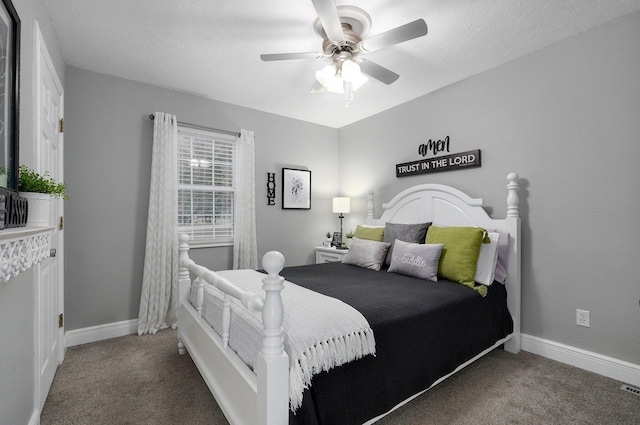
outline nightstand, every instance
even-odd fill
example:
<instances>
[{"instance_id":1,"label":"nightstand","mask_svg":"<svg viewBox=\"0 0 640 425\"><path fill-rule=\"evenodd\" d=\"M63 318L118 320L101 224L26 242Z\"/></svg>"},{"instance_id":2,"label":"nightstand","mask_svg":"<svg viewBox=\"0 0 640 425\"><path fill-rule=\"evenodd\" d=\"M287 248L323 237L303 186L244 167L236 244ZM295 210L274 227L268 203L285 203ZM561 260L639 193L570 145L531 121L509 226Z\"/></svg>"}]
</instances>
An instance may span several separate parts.
<instances>
[{"instance_id":1,"label":"nightstand","mask_svg":"<svg viewBox=\"0 0 640 425\"><path fill-rule=\"evenodd\" d=\"M328 262L341 262L344 257L348 251L347 249L339 250L333 247L315 246L316 256L316 264L320 264Z\"/></svg>"}]
</instances>

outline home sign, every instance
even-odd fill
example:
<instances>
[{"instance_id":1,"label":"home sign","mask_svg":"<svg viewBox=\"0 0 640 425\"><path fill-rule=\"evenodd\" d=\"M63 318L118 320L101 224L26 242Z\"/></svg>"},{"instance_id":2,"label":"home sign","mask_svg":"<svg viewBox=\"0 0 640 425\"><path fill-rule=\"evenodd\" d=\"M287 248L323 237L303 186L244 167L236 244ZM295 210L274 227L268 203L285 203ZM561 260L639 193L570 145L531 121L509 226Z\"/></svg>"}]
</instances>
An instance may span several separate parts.
<instances>
[{"instance_id":1,"label":"home sign","mask_svg":"<svg viewBox=\"0 0 640 425\"><path fill-rule=\"evenodd\" d=\"M271 206L275 205L276 190L275 173L271 173L267 172L267 205Z\"/></svg>"}]
</instances>

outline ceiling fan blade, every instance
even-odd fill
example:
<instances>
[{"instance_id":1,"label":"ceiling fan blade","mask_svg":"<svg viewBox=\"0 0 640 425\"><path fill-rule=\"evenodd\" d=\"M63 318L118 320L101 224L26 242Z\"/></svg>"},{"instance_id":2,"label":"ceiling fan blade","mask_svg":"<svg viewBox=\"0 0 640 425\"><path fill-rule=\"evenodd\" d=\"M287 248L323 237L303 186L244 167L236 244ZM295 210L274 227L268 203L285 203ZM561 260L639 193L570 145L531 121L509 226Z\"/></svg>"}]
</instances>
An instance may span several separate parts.
<instances>
[{"instance_id":1,"label":"ceiling fan blade","mask_svg":"<svg viewBox=\"0 0 640 425\"><path fill-rule=\"evenodd\" d=\"M300 53L288 53L266 54L261 54L260 57L262 61L272 61L287 60L310 59L316 59L324 57L324 53L312 52L302 52Z\"/></svg>"},{"instance_id":2,"label":"ceiling fan blade","mask_svg":"<svg viewBox=\"0 0 640 425\"><path fill-rule=\"evenodd\" d=\"M329 40L336 42L340 42L344 40L344 35L341 22L339 17L337 8L334 0L311 0L324 30Z\"/></svg>"},{"instance_id":3,"label":"ceiling fan blade","mask_svg":"<svg viewBox=\"0 0 640 425\"><path fill-rule=\"evenodd\" d=\"M310 92L313 93L321 93L326 91L326 87L321 84L320 82L316 81L312 88Z\"/></svg>"},{"instance_id":4,"label":"ceiling fan blade","mask_svg":"<svg viewBox=\"0 0 640 425\"><path fill-rule=\"evenodd\" d=\"M393 72L388 69L368 60L364 60L358 64L362 72L384 83L385 84L389 85L396 81L399 77L399 75Z\"/></svg>"},{"instance_id":5,"label":"ceiling fan blade","mask_svg":"<svg viewBox=\"0 0 640 425\"><path fill-rule=\"evenodd\" d=\"M365 52L370 52L378 50L416 38L426 35L428 31L426 22L422 18L385 32L363 40L360 44L360 49Z\"/></svg>"}]
</instances>

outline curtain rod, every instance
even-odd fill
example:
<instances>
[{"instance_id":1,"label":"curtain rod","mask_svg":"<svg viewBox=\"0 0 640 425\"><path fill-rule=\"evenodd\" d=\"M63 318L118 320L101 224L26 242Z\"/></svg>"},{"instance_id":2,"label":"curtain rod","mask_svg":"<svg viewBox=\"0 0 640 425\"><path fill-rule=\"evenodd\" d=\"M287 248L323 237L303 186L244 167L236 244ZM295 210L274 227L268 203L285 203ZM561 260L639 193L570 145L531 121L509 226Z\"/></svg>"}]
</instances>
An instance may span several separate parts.
<instances>
[{"instance_id":1,"label":"curtain rod","mask_svg":"<svg viewBox=\"0 0 640 425\"><path fill-rule=\"evenodd\" d=\"M241 134L240 132L236 132L208 127L198 125L184 122L178 121L178 125L189 128L207 131L212 131L225 134L239 137ZM155 116L152 114L150 114L149 117L150 120L154 120Z\"/></svg>"}]
</instances>

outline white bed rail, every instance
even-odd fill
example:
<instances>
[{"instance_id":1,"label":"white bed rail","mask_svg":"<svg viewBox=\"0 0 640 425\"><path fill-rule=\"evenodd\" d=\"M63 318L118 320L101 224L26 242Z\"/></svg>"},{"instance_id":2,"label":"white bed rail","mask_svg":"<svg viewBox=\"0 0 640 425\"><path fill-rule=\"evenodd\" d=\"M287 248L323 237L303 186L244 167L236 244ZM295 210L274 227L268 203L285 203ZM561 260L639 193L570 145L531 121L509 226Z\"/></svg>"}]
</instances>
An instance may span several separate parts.
<instances>
[{"instance_id":1,"label":"white bed rail","mask_svg":"<svg viewBox=\"0 0 640 425\"><path fill-rule=\"evenodd\" d=\"M180 300L188 299L192 286L195 286L197 293L194 307L201 319L204 296L204 281L214 286L223 293L222 336L224 348L228 349L231 297L236 298L246 308L253 313L262 312L263 334L262 349L258 355L256 364L257 386L257 410L258 424L265 425L288 424L289 398L289 363L288 356L284 350L284 341L282 330L284 312L281 294L284 278L279 275L284 266L284 257L280 252L270 251L263 256L262 265L268 274L263 280L264 297L254 293L244 291L209 269L199 265L189 258L188 235L182 233L179 237L179 270ZM179 350L181 354L186 353L186 348L179 338ZM197 277L192 282L191 274Z\"/></svg>"}]
</instances>

